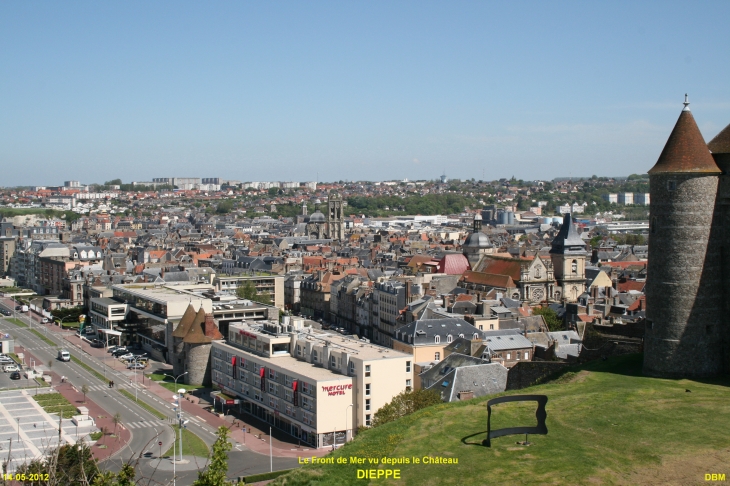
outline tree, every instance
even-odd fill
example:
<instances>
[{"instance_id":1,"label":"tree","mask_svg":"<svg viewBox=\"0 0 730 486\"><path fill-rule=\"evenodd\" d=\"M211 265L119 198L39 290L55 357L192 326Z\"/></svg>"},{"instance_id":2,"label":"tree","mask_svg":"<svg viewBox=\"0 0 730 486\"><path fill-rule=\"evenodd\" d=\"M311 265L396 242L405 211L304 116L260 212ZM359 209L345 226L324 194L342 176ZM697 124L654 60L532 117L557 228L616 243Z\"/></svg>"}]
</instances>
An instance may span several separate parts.
<instances>
[{"instance_id":1,"label":"tree","mask_svg":"<svg viewBox=\"0 0 730 486\"><path fill-rule=\"evenodd\" d=\"M106 471L95 476L91 486L132 486L136 484L135 479L136 472L134 466L129 463L125 463L119 473L114 473L110 471Z\"/></svg>"},{"instance_id":2,"label":"tree","mask_svg":"<svg viewBox=\"0 0 730 486\"><path fill-rule=\"evenodd\" d=\"M30 478L22 484L61 485L89 485L99 473L99 469L89 446L85 442L81 441L73 445L67 444L52 450L44 457L37 458L30 462L20 465L15 473L24 474ZM46 473L50 475L48 481L30 481L31 474L41 474L43 477Z\"/></svg>"},{"instance_id":3,"label":"tree","mask_svg":"<svg viewBox=\"0 0 730 486\"><path fill-rule=\"evenodd\" d=\"M229 431L226 427L222 426L217 429L217 438L212 447L211 457L207 468L203 471L198 471L198 478L193 484L193 486L227 486L228 461L227 452L230 451L232 446L228 439L229 435Z\"/></svg>"},{"instance_id":4,"label":"tree","mask_svg":"<svg viewBox=\"0 0 730 486\"><path fill-rule=\"evenodd\" d=\"M226 200L219 202L216 208L216 212L220 214L223 214L230 213L233 208L233 201L231 200Z\"/></svg>"},{"instance_id":5,"label":"tree","mask_svg":"<svg viewBox=\"0 0 730 486\"><path fill-rule=\"evenodd\" d=\"M83 384L81 388L81 390L84 396L84 403L86 403L86 394L88 393L89 389L88 385L87 384Z\"/></svg>"},{"instance_id":6,"label":"tree","mask_svg":"<svg viewBox=\"0 0 730 486\"><path fill-rule=\"evenodd\" d=\"M563 323L554 310L548 307L542 308L533 308L533 315L542 315L550 332L563 330Z\"/></svg>"},{"instance_id":7,"label":"tree","mask_svg":"<svg viewBox=\"0 0 730 486\"><path fill-rule=\"evenodd\" d=\"M118 412L116 412L113 417L112 419L114 424L114 433L116 436L116 431L119 424L121 423L122 419L121 414ZM118 436L117 439L118 441Z\"/></svg>"},{"instance_id":8,"label":"tree","mask_svg":"<svg viewBox=\"0 0 730 486\"><path fill-rule=\"evenodd\" d=\"M249 300L253 300L257 294L256 289L252 281L247 281L241 286L240 284L236 290L236 295L240 298Z\"/></svg>"},{"instance_id":9,"label":"tree","mask_svg":"<svg viewBox=\"0 0 730 486\"><path fill-rule=\"evenodd\" d=\"M418 410L440 403L441 403L441 398L439 393L433 390L423 390L413 391L405 391L394 397L392 401L379 409L374 415L372 426L375 427L398 419L405 416L413 413Z\"/></svg>"}]
</instances>

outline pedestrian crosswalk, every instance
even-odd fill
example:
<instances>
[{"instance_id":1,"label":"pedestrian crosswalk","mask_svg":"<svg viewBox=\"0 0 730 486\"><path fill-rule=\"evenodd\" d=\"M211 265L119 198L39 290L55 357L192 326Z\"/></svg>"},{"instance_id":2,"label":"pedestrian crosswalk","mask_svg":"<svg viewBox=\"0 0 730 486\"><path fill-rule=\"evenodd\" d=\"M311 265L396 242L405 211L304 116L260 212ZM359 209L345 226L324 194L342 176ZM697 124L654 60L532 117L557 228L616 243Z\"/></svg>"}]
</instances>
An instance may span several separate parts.
<instances>
[{"instance_id":1,"label":"pedestrian crosswalk","mask_svg":"<svg viewBox=\"0 0 730 486\"><path fill-rule=\"evenodd\" d=\"M89 389L89 390L96 391L106 391L110 390L109 386L107 385L88 385ZM131 386L120 384L115 383L114 388L115 389L123 389L132 388Z\"/></svg>"},{"instance_id":2,"label":"pedestrian crosswalk","mask_svg":"<svg viewBox=\"0 0 730 486\"><path fill-rule=\"evenodd\" d=\"M167 422L164 420L156 420L158 421L152 420L146 421L142 420L144 421L139 421L126 423L122 422L122 425L129 429L136 429L154 427L158 427L165 424Z\"/></svg>"}]
</instances>

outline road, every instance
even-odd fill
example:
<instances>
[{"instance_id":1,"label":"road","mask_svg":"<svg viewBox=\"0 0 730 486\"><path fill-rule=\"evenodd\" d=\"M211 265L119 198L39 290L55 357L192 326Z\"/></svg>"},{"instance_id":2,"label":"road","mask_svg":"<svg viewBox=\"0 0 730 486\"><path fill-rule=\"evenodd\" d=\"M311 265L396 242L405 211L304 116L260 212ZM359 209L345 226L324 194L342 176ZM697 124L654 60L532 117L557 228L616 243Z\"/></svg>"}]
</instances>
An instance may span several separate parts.
<instances>
[{"instance_id":1,"label":"road","mask_svg":"<svg viewBox=\"0 0 730 486\"><path fill-rule=\"evenodd\" d=\"M53 361L52 370L57 374L66 376L69 382L80 390L85 383L91 389L86 395L112 415L119 411L123 423L131 433L131 441L117 455L104 462L106 469L119 470L123 462L140 456L149 451L154 457L140 459L137 469L140 476L154 479L164 484L172 480L172 467L169 461L157 460L161 447L156 444L161 440L163 453L173 446L174 433L170 425L175 416L172 404L172 391L169 403L131 382L134 373L113 370L64 339L61 332L50 332L29 313L15 313L11 299L0 299L0 306L13 311L15 317L43 334L57 346L52 346L42 340L28 329L0 319L0 330L11 333L17 341L40 360L43 365ZM246 449L239 444L234 444L234 448L229 454L229 477L267 472L270 468L270 457ZM115 382L115 388L111 389L103 382L76 363L57 361L57 347L68 349L71 354ZM189 430L197 435L210 447L216 439L215 429L192 416L186 416L190 421L187 426ZM199 458L188 458L191 462L187 465L181 465L177 473L177 482L182 485L191 484L197 477L197 471L206 461ZM162 421L118 391L120 384L131 393L137 393L138 400L165 414L170 419ZM273 458L273 470L297 467L297 458Z\"/></svg>"}]
</instances>

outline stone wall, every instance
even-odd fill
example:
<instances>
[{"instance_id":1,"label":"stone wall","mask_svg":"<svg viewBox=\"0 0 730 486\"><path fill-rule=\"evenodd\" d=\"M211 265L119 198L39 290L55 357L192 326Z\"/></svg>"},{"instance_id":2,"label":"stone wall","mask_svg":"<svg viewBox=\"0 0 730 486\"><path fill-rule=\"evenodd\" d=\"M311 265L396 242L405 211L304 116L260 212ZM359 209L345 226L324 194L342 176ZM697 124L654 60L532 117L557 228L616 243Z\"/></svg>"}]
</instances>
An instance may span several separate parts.
<instances>
[{"instance_id":1,"label":"stone wall","mask_svg":"<svg viewBox=\"0 0 730 486\"><path fill-rule=\"evenodd\" d=\"M722 325L725 317L723 313L724 304L721 251L722 245L722 224L716 202L719 180L718 175L677 173L650 175L651 194L649 247L646 292L647 313L644 364L644 372L652 376L675 377L696 377L717 375L723 369Z\"/></svg>"},{"instance_id":2,"label":"stone wall","mask_svg":"<svg viewBox=\"0 0 730 486\"><path fill-rule=\"evenodd\" d=\"M185 353L186 360L185 365L185 369L188 373L185 377L185 383L190 385L207 386L211 383L210 360L211 344L185 344Z\"/></svg>"},{"instance_id":3,"label":"stone wall","mask_svg":"<svg viewBox=\"0 0 730 486\"><path fill-rule=\"evenodd\" d=\"M537 380L542 380L557 373L570 365L571 363L555 361L534 361L528 362L524 361L516 364L509 370L507 380L506 390L515 390L524 388L536 384Z\"/></svg>"}]
</instances>

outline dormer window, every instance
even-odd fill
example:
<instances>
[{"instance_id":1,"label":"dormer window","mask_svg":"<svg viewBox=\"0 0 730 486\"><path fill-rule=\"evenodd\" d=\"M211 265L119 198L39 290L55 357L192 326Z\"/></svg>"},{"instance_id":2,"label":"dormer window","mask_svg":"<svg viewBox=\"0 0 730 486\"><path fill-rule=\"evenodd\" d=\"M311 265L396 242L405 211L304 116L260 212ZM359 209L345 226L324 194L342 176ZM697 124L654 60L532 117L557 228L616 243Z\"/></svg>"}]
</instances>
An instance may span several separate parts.
<instances>
[{"instance_id":1,"label":"dormer window","mask_svg":"<svg viewBox=\"0 0 730 486\"><path fill-rule=\"evenodd\" d=\"M447 337L447 343L451 343L453 340L452 334L451 336L450 333Z\"/></svg>"},{"instance_id":2,"label":"dormer window","mask_svg":"<svg viewBox=\"0 0 730 486\"><path fill-rule=\"evenodd\" d=\"M313 350L312 353L312 358L313 362L317 362L318 360L318 354L316 350Z\"/></svg>"},{"instance_id":3,"label":"dormer window","mask_svg":"<svg viewBox=\"0 0 730 486\"><path fill-rule=\"evenodd\" d=\"M440 337L441 336L437 335L435 337L435 342L436 344L440 343Z\"/></svg>"}]
</instances>

